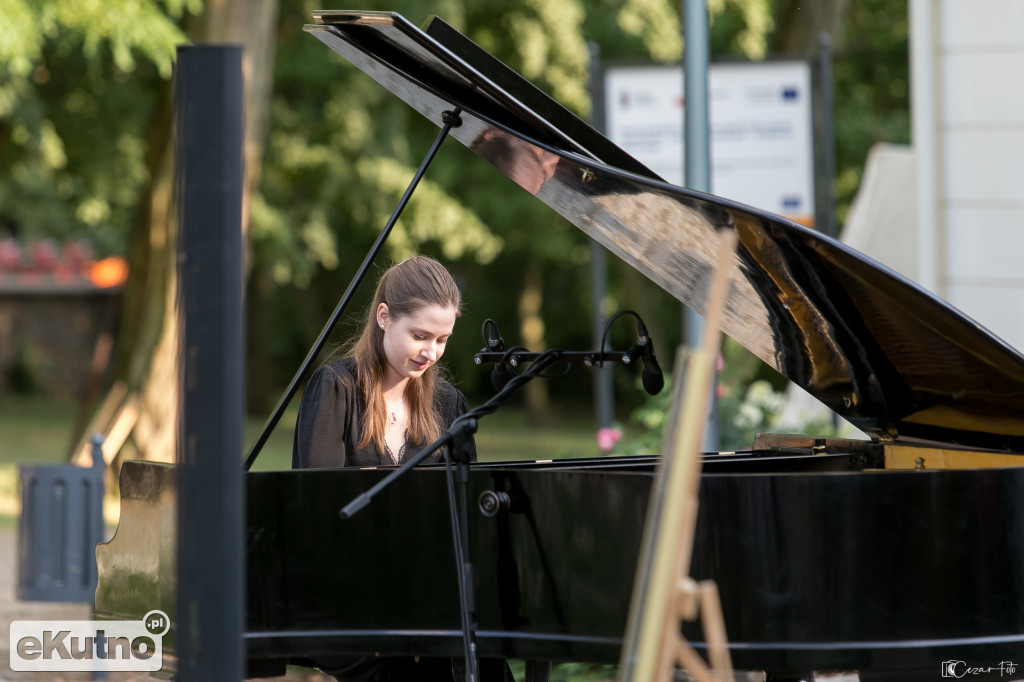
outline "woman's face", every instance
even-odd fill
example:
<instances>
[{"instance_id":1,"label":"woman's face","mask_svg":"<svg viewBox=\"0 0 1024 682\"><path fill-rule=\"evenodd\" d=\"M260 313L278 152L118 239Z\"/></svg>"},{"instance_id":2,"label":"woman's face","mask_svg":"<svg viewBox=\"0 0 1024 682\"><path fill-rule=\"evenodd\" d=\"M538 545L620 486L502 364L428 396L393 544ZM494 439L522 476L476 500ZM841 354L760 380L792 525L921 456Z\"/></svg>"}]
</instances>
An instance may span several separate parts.
<instances>
[{"instance_id":1,"label":"woman's face","mask_svg":"<svg viewBox=\"0 0 1024 682\"><path fill-rule=\"evenodd\" d=\"M418 378L443 355L448 339L453 331L456 318L456 308L433 305L425 306L406 316L397 318L389 314L387 304L381 303L377 311L377 323L384 328L383 344L389 367L389 378L395 381Z\"/></svg>"}]
</instances>

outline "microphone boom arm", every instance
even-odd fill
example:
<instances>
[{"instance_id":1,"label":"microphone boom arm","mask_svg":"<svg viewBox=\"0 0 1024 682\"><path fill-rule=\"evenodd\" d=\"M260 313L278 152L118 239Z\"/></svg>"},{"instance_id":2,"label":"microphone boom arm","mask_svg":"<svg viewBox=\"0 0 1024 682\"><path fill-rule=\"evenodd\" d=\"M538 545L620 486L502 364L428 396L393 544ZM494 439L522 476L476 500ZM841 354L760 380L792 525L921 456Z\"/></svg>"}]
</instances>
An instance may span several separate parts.
<instances>
[{"instance_id":1,"label":"microphone boom arm","mask_svg":"<svg viewBox=\"0 0 1024 682\"><path fill-rule=\"evenodd\" d=\"M532 378L557 376L544 370L558 362L563 351L551 350L539 354L526 371L513 377L500 391L481 406L468 411L456 419L441 437L423 449L383 479L342 508L339 513L341 519L348 519L371 502L377 494L441 447L449 446L445 452L446 475L460 603L464 655L468 682L478 682L475 636L476 626L474 620L472 586L472 565L469 559L467 525L469 467L469 451L472 446L472 434L476 432L478 418L494 412ZM456 499L452 467L453 459L458 466L459 504Z\"/></svg>"},{"instance_id":2,"label":"microphone boom arm","mask_svg":"<svg viewBox=\"0 0 1024 682\"><path fill-rule=\"evenodd\" d=\"M557 351L531 352L520 346L504 350L504 343L493 320L488 318L483 325L484 348L474 355L474 363L478 365L488 362L495 363L496 367L491 377L496 389L500 391L511 378L516 376L510 368L518 367L521 363L534 363L547 354L557 352L559 361L568 363L581 362L588 367L602 367L605 362L620 362L627 365L639 359L642 366L641 380L645 391L651 395L659 394L665 384L662 371L656 360L653 343L641 318L634 310L623 310L612 316L606 324L602 338L600 351ZM606 351L605 347L611 326L622 315L631 315L636 319L637 343L627 351Z\"/></svg>"}]
</instances>

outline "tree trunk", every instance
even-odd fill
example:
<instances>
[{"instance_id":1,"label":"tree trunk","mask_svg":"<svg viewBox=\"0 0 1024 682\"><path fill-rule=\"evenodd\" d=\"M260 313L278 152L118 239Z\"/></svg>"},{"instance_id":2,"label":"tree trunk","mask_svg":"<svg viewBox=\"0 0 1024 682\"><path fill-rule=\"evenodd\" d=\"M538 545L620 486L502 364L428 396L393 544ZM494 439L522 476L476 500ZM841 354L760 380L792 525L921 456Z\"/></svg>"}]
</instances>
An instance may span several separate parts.
<instances>
[{"instance_id":1,"label":"tree trunk","mask_svg":"<svg viewBox=\"0 0 1024 682\"><path fill-rule=\"evenodd\" d=\"M242 44L244 48L243 68L245 89L245 119L244 144L246 179L243 191L243 231L247 236L249 217L249 196L259 182L263 149L268 124L273 81L273 65L275 54L275 34L278 12L278 0L208 0L205 4L204 22L202 29L204 41Z\"/></svg>"},{"instance_id":2,"label":"tree trunk","mask_svg":"<svg viewBox=\"0 0 1024 682\"><path fill-rule=\"evenodd\" d=\"M272 312L275 283L269 273L255 270L249 273L246 294L246 408L247 413L268 416L276 401L275 391L280 389L277 376L269 368L273 367L272 346L275 319Z\"/></svg>"},{"instance_id":3,"label":"tree trunk","mask_svg":"<svg viewBox=\"0 0 1024 682\"><path fill-rule=\"evenodd\" d=\"M124 291L124 307L119 337L121 353L117 376L127 389L128 400L137 400L139 409L135 426L121 449L121 458L174 462L177 404L177 326L174 305L176 290L175 222L173 211L173 85L168 81L162 85L148 137L147 166L150 180L144 187L132 236L129 258L131 267Z\"/></svg>"},{"instance_id":4,"label":"tree trunk","mask_svg":"<svg viewBox=\"0 0 1024 682\"><path fill-rule=\"evenodd\" d=\"M204 32L210 41L244 43L245 53L243 65L245 80L246 113L244 146L246 177L243 193L243 227L247 251L246 268L248 284L246 288L246 409L250 412L265 412L269 407L268 397L275 387L273 373L266 370L271 365L269 340L272 336L273 317L269 313L274 285L268 274L251 272L248 233L250 200L251 194L259 184L263 150L267 132L272 91L278 0L256 0L252 2L237 0L213 0L206 4Z\"/></svg>"},{"instance_id":5,"label":"tree trunk","mask_svg":"<svg viewBox=\"0 0 1024 682\"><path fill-rule=\"evenodd\" d=\"M526 261L524 272L524 282L518 305L521 338L525 346L532 351L540 351L546 348L545 327L542 316L543 296L543 273L536 261L531 258ZM525 387L527 410L533 423L544 423L549 415L550 401L546 383L542 380L535 380L528 383Z\"/></svg>"},{"instance_id":6,"label":"tree trunk","mask_svg":"<svg viewBox=\"0 0 1024 682\"><path fill-rule=\"evenodd\" d=\"M177 285L176 270L177 227L173 199L174 174L173 153L173 85L168 82L162 86L149 134L147 159L150 181L140 196L138 216L132 237L129 258L131 270L124 292L124 305L119 340L118 382L127 389L126 400L139 406L134 426L120 450L120 457L172 462L176 457L179 375L178 321L175 301ZM260 164L268 117L278 0L217 0L207 3L204 16L191 22L193 40L242 43L246 49L243 65L246 88L245 154L246 164L242 230L247 234L249 195L259 180Z\"/></svg>"},{"instance_id":7,"label":"tree trunk","mask_svg":"<svg viewBox=\"0 0 1024 682\"><path fill-rule=\"evenodd\" d=\"M819 35L824 31L831 36L833 49L838 49L841 37L841 29L849 12L850 0L821 0L817 3L798 0L784 0L779 4L778 21L772 47L775 54L805 56L817 53Z\"/></svg>"}]
</instances>

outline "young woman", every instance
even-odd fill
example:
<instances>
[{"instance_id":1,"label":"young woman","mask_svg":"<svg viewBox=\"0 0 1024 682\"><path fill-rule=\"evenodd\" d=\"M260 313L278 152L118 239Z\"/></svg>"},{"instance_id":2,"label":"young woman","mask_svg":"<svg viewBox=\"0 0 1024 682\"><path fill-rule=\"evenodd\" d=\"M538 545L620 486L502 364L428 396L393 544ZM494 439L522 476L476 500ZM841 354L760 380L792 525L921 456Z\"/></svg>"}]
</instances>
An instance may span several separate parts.
<instances>
[{"instance_id":1,"label":"young woman","mask_svg":"<svg viewBox=\"0 0 1024 682\"><path fill-rule=\"evenodd\" d=\"M391 267L381 276L363 331L345 358L320 366L310 379L301 400L293 447L293 468L315 468L399 464L438 438L456 417L468 410L465 397L439 375L434 365L441 358L460 312L461 294L449 272L434 259L419 255Z\"/></svg>"},{"instance_id":2,"label":"young woman","mask_svg":"<svg viewBox=\"0 0 1024 682\"><path fill-rule=\"evenodd\" d=\"M446 269L433 258L413 257L389 268L380 279L363 331L344 358L319 367L310 379L301 400L293 447L293 468L316 468L399 464L438 438L454 419L469 409L464 395L438 374L435 364L442 356L460 311L461 297L458 287ZM461 661L444 658L394 658L350 657L316 663L340 682L462 682ZM481 679L488 682L512 682L512 675L504 661L481 661Z\"/></svg>"}]
</instances>

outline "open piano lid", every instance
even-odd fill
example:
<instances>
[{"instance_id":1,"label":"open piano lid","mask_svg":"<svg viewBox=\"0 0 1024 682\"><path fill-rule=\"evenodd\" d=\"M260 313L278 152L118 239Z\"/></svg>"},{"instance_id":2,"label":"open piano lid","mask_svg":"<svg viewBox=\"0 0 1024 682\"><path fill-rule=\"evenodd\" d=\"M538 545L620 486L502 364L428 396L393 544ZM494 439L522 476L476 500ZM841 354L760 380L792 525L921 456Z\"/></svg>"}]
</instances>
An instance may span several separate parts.
<instances>
[{"instance_id":1,"label":"open piano lid","mask_svg":"<svg viewBox=\"0 0 1024 682\"><path fill-rule=\"evenodd\" d=\"M1024 356L933 294L843 244L775 214L667 184L559 104L442 21L433 17L421 30L396 13L320 11L306 30L440 127L443 112L460 107L462 125L451 130L452 136L693 310L703 314L720 230L736 230L740 242L730 274L731 287L721 330L874 439L934 441L972 447L1024 451Z\"/></svg>"}]
</instances>

